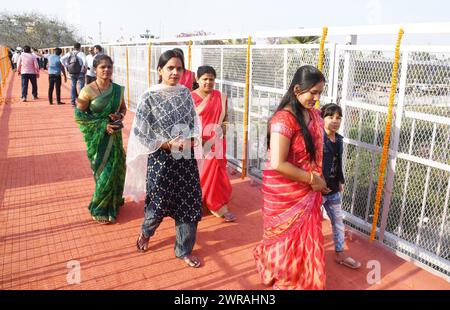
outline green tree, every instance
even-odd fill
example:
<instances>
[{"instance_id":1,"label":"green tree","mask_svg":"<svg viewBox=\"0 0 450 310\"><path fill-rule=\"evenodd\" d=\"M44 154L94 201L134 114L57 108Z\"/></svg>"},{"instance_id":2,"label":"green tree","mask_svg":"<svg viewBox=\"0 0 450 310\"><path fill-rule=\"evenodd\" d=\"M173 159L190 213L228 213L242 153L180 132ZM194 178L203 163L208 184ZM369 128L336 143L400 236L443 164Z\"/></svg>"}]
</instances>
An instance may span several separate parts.
<instances>
[{"instance_id":1,"label":"green tree","mask_svg":"<svg viewBox=\"0 0 450 310\"><path fill-rule=\"evenodd\" d=\"M294 36L296 37L282 38L276 38L278 37L272 38L267 38L267 42L270 44L316 44L320 43L320 37L316 36Z\"/></svg>"},{"instance_id":2,"label":"green tree","mask_svg":"<svg viewBox=\"0 0 450 310\"><path fill-rule=\"evenodd\" d=\"M82 41L76 34L76 29L55 18L49 17L43 14L35 12L31 13L15 14L7 12L0 12L0 44L12 47L27 45L38 48L62 46L72 45L76 42Z\"/></svg>"}]
</instances>

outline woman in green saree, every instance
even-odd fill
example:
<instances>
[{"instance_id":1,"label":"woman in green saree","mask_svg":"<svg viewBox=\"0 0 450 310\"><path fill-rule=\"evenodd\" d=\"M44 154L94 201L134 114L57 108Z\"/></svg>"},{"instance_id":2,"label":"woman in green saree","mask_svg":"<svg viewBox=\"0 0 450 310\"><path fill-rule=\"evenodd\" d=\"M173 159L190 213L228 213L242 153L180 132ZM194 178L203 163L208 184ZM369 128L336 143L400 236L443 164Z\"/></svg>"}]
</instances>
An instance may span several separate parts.
<instances>
[{"instance_id":1,"label":"woman in green saree","mask_svg":"<svg viewBox=\"0 0 450 310\"><path fill-rule=\"evenodd\" d=\"M121 125L113 125L112 122L122 120L126 112L126 106L124 102L124 87L112 82L113 62L109 56L101 55L94 60L94 66L97 76L96 80L83 88L79 95L75 112L75 118L83 134L87 149L87 155L90 162L96 184L89 210L93 219L102 224L114 223L117 217L119 209L125 201L122 196L125 176L125 153L122 141Z\"/></svg>"}]
</instances>

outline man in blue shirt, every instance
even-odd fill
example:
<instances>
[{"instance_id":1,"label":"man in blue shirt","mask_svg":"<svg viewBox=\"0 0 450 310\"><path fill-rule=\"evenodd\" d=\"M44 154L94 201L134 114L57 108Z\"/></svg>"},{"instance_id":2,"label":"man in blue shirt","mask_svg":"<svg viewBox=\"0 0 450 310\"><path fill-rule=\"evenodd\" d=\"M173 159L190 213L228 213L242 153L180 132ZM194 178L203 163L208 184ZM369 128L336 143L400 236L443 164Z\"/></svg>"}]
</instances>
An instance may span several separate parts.
<instances>
[{"instance_id":1,"label":"man in blue shirt","mask_svg":"<svg viewBox=\"0 0 450 310\"><path fill-rule=\"evenodd\" d=\"M49 85L48 96L49 102L51 106L53 103L53 90L56 85L56 94L57 104L64 104L61 101L61 72L64 76L64 82L67 82L67 78L64 67L60 60L60 56L62 52L62 48L55 48L55 54L47 56L48 62Z\"/></svg>"}]
</instances>

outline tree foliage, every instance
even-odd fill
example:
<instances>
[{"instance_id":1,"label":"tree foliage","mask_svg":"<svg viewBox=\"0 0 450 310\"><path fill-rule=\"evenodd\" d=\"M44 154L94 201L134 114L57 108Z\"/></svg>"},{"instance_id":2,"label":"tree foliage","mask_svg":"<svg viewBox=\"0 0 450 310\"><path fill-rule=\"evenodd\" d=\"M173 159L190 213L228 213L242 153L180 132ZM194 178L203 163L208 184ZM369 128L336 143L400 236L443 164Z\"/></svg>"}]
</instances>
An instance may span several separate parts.
<instances>
[{"instance_id":1,"label":"tree foliage","mask_svg":"<svg viewBox=\"0 0 450 310\"><path fill-rule=\"evenodd\" d=\"M267 42L270 44L316 44L320 43L320 37L316 36L295 36L297 37L281 38L277 37L267 38Z\"/></svg>"},{"instance_id":2,"label":"tree foliage","mask_svg":"<svg viewBox=\"0 0 450 310\"><path fill-rule=\"evenodd\" d=\"M0 12L0 44L11 47L27 45L37 48L51 47L72 45L76 42L80 42L80 38L76 34L76 29L57 19L40 13L28 13L18 14L6 12Z\"/></svg>"}]
</instances>

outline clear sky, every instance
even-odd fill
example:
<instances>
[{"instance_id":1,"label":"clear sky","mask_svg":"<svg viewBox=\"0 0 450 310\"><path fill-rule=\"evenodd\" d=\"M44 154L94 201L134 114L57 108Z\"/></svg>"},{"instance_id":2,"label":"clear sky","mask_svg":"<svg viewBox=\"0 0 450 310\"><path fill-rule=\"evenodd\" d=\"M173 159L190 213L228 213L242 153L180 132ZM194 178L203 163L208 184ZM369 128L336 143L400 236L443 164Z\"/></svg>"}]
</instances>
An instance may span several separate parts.
<instances>
[{"instance_id":1,"label":"clear sky","mask_svg":"<svg viewBox=\"0 0 450 310\"><path fill-rule=\"evenodd\" d=\"M10 12L26 12L35 11L57 17L78 27L80 35L84 37L91 36L95 42L99 37L99 23L101 21L102 41L114 41L122 35L127 38L132 37L136 38L148 28L151 33L163 38L172 37L182 32L192 32L198 30L220 34L235 32L250 32L289 29L301 27L307 28L327 26L351 26L381 24L440 22L450 21L450 2L446 0L315 0L224 0L220 1L208 0L152 0L142 1L128 0L124 1L110 0L22 0L7 2L11 5L6 9Z\"/></svg>"}]
</instances>

